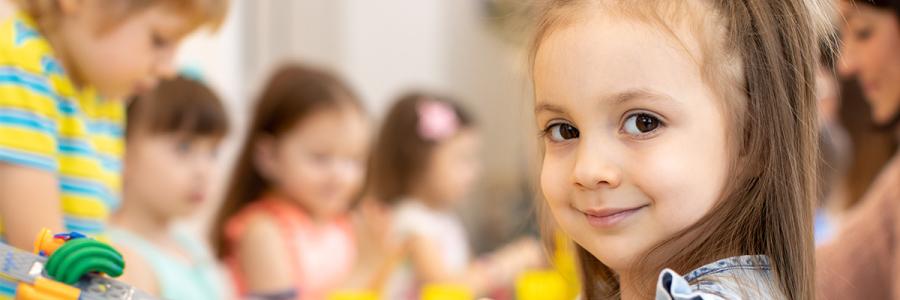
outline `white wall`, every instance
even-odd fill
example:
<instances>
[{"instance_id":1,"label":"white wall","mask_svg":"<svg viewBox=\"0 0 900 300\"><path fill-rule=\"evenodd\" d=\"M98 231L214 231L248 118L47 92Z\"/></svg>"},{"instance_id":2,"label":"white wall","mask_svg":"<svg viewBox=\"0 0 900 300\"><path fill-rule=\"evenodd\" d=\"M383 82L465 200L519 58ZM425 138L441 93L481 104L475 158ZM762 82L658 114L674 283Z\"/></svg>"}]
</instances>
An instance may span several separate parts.
<instances>
[{"instance_id":1,"label":"white wall","mask_svg":"<svg viewBox=\"0 0 900 300\"><path fill-rule=\"evenodd\" d=\"M438 0L345 0L340 2L342 25L341 29L342 53L338 68L362 94L374 112L379 113L387 109L392 98L410 88L425 88L443 90L449 89L446 55L447 42L445 30L447 23L446 17L443 12L447 4L454 1Z\"/></svg>"},{"instance_id":2,"label":"white wall","mask_svg":"<svg viewBox=\"0 0 900 300\"><path fill-rule=\"evenodd\" d=\"M372 112L378 114L384 110L392 97L405 90L414 87L447 89L445 50L445 20L442 12L450 1L438 0L311 0L305 1L285 0L247 1L248 23L245 32L250 33L246 38L247 55L246 66L247 72L258 87L260 79L270 72L276 64L286 61L298 61L326 68L338 73L356 89Z\"/></svg>"}]
</instances>

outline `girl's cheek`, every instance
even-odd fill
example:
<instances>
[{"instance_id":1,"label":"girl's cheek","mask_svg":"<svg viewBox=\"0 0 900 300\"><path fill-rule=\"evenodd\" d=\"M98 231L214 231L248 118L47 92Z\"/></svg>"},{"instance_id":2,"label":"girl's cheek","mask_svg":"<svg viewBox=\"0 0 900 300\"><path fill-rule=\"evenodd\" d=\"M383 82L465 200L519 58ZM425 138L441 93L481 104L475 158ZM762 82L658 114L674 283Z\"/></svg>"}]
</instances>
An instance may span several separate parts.
<instances>
[{"instance_id":1,"label":"girl's cheek","mask_svg":"<svg viewBox=\"0 0 900 300\"><path fill-rule=\"evenodd\" d=\"M562 195L565 194L565 190L569 185L566 184L566 173L561 164L551 158L545 157L544 163L542 167L541 176L541 186L547 200L553 202L562 200Z\"/></svg>"},{"instance_id":2,"label":"girl's cheek","mask_svg":"<svg viewBox=\"0 0 900 300\"><path fill-rule=\"evenodd\" d=\"M677 229L691 224L707 213L717 201L724 185L727 169L727 156L724 150L724 141L715 140L713 133L703 134L708 137L706 144L700 141L691 142L687 139L673 139L651 151L644 153L634 160L639 171L630 173L634 182L659 210L658 213L665 215L662 219L669 221L672 228Z\"/></svg>"}]
</instances>

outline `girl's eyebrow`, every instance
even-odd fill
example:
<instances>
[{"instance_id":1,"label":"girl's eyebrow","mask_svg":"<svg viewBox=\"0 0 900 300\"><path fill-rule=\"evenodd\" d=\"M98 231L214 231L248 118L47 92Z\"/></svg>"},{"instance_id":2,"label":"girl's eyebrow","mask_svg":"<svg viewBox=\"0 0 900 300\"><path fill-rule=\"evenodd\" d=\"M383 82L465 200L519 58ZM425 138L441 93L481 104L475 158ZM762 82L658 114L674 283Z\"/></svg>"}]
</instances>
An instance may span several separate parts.
<instances>
[{"instance_id":1,"label":"girl's eyebrow","mask_svg":"<svg viewBox=\"0 0 900 300\"><path fill-rule=\"evenodd\" d=\"M607 97L608 101L615 105L621 105L638 99L651 100L659 100L677 102L669 95L646 88L634 88L619 92Z\"/></svg>"},{"instance_id":2,"label":"girl's eyebrow","mask_svg":"<svg viewBox=\"0 0 900 300\"><path fill-rule=\"evenodd\" d=\"M645 100L667 102L677 102L674 98L664 93L658 92L648 88L632 88L602 98L603 101L607 101L613 105L622 105L637 100ZM555 105L542 101L537 103L536 103L534 112L537 114L543 112L549 112L561 114L566 114L566 110L561 106Z\"/></svg>"},{"instance_id":3,"label":"girl's eyebrow","mask_svg":"<svg viewBox=\"0 0 900 300\"><path fill-rule=\"evenodd\" d=\"M551 112L560 114L564 114L566 113L564 109L560 106L547 103L543 102L540 102L535 105L534 113L537 114L541 112Z\"/></svg>"}]
</instances>

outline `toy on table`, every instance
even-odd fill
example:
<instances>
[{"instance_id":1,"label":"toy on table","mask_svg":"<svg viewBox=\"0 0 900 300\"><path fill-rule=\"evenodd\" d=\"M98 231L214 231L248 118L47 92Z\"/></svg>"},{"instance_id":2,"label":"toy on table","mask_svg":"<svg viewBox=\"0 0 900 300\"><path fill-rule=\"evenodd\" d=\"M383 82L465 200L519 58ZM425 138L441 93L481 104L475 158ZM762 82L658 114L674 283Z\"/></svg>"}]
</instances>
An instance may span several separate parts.
<instances>
[{"instance_id":1,"label":"toy on table","mask_svg":"<svg viewBox=\"0 0 900 300\"><path fill-rule=\"evenodd\" d=\"M564 299L576 299L582 288L578 272L576 260L576 252L571 241L562 231L556 231L554 238L554 247L555 251L553 252L552 261L554 268L565 282L567 293Z\"/></svg>"},{"instance_id":2,"label":"toy on table","mask_svg":"<svg viewBox=\"0 0 900 300\"><path fill-rule=\"evenodd\" d=\"M452 284L426 284L421 291L421 300L471 300L475 298L468 287L464 285Z\"/></svg>"},{"instance_id":3,"label":"toy on table","mask_svg":"<svg viewBox=\"0 0 900 300\"><path fill-rule=\"evenodd\" d=\"M0 273L19 282L15 299L29 300L151 300L155 298L130 286L107 277L102 274L117 277L124 271L124 261L120 253L109 245L75 232L55 235L45 228L35 242L34 254L0 243Z\"/></svg>"},{"instance_id":4,"label":"toy on table","mask_svg":"<svg viewBox=\"0 0 900 300\"><path fill-rule=\"evenodd\" d=\"M516 294L518 300L559 300L576 299L581 289L581 286L577 272L575 253L571 243L566 235L560 231L554 233L554 248L552 254L552 264L553 268L544 270L533 270L524 272L518 276L515 286Z\"/></svg>"},{"instance_id":5,"label":"toy on table","mask_svg":"<svg viewBox=\"0 0 900 300\"><path fill-rule=\"evenodd\" d=\"M562 275L557 270L546 270L544 271L527 271L520 275L516 282L516 294L518 300L561 300L576 299L573 297L568 297L567 283Z\"/></svg>"},{"instance_id":6,"label":"toy on table","mask_svg":"<svg viewBox=\"0 0 900 300\"><path fill-rule=\"evenodd\" d=\"M377 293L369 291L351 291L337 291L332 293L328 295L328 300L379 300Z\"/></svg>"}]
</instances>

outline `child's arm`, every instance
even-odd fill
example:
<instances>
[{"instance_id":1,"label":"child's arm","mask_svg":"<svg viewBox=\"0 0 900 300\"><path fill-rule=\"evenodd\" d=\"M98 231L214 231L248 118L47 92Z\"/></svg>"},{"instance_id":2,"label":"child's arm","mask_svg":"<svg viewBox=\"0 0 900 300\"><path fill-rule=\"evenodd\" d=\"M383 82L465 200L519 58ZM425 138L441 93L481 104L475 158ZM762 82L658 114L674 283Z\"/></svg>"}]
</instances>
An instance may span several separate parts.
<instances>
[{"instance_id":1,"label":"child's arm","mask_svg":"<svg viewBox=\"0 0 900 300\"><path fill-rule=\"evenodd\" d=\"M529 268L533 268L544 267L547 262L541 245L538 241L531 237L525 237L512 242L482 258L480 263L490 272L489 276L492 282L498 282L511 283L517 275Z\"/></svg>"},{"instance_id":2,"label":"child's arm","mask_svg":"<svg viewBox=\"0 0 900 300\"><path fill-rule=\"evenodd\" d=\"M410 243L410 255L417 277L423 281L430 283L455 281L461 274L455 274L458 276L452 276L443 264L443 259L440 255L441 251L429 238L415 235L411 237Z\"/></svg>"},{"instance_id":3,"label":"child's arm","mask_svg":"<svg viewBox=\"0 0 900 300\"><path fill-rule=\"evenodd\" d=\"M411 242L411 257L416 273L424 283L453 283L467 285L475 295L483 294L494 287L496 283L510 281L515 274L529 267L534 267L540 264L541 260L540 247L536 241L525 239L509 245L490 255L491 259L485 259L471 264L463 274L453 274L441 263L443 259L439 256L440 250L428 238L415 236Z\"/></svg>"},{"instance_id":4,"label":"child's arm","mask_svg":"<svg viewBox=\"0 0 900 300\"><path fill-rule=\"evenodd\" d=\"M352 213L352 220L358 253L353 271L340 288L347 290L355 290L380 291L384 289L393 271L408 255L408 246L392 240L391 232L393 231L391 211L383 204L371 197L367 197L362 199Z\"/></svg>"},{"instance_id":5,"label":"child's arm","mask_svg":"<svg viewBox=\"0 0 900 300\"><path fill-rule=\"evenodd\" d=\"M277 295L295 289L294 276L290 256L277 224L261 214L250 219L245 232L238 242L237 257L242 276L248 292L254 295Z\"/></svg>"},{"instance_id":6,"label":"child's arm","mask_svg":"<svg viewBox=\"0 0 900 300\"><path fill-rule=\"evenodd\" d=\"M34 238L44 227L56 232L64 232L64 228L57 176L51 172L39 169L0 162L0 219L2 219L2 227L7 239L7 243L20 249L31 249L34 244Z\"/></svg>"},{"instance_id":7,"label":"child's arm","mask_svg":"<svg viewBox=\"0 0 900 300\"><path fill-rule=\"evenodd\" d=\"M453 274L443 263L444 259L439 254L443 251L428 238L414 235L409 242L410 248L410 257L416 273L419 280L426 284L439 283L461 284L468 287L475 295L480 295L487 291L489 284L488 271L485 265L477 263L470 265L464 273L460 274Z\"/></svg>"},{"instance_id":8,"label":"child's arm","mask_svg":"<svg viewBox=\"0 0 900 300\"><path fill-rule=\"evenodd\" d=\"M14 64L3 64L4 74L3 89L0 89L0 147L0 214L4 234L9 244L20 249L32 249L33 239L44 227L56 232L65 232L63 218L59 178L58 145L59 133L58 115L53 97L33 92L31 88L14 82L35 82L47 79L43 75ZM10 49L0 49L5 56Z\"/></svg>"}]
</instances>

